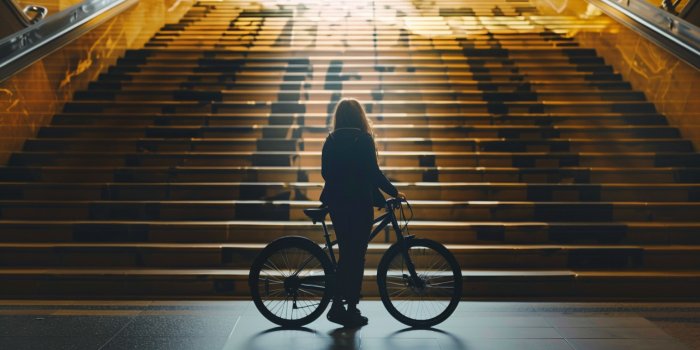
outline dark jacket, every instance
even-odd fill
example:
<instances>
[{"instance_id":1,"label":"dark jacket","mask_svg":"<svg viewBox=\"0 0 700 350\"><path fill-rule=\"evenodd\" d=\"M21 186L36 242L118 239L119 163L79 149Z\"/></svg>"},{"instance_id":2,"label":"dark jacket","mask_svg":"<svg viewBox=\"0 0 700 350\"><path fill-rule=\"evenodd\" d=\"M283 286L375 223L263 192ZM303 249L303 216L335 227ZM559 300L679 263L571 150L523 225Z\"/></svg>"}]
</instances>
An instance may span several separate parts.
<instances>
[{"instance_id":1,"label":"dark jacket","mask_svg":"<svg viewBox=\"0 0 700 350\"><path fill-rule=\"evenodd\" d=\"M324 143L322 154L322 176L326 182L320 197L321 202L328 205L344 200L351 200L356 203L361 202L371 203L374 207L385 207L385 197L379 192L379 188L391 196L396 196L398 191L385 176L381 171L377 163L375 146L371 135L356 128L340 128L329 134Z\"/></svg>"}]
</instances>

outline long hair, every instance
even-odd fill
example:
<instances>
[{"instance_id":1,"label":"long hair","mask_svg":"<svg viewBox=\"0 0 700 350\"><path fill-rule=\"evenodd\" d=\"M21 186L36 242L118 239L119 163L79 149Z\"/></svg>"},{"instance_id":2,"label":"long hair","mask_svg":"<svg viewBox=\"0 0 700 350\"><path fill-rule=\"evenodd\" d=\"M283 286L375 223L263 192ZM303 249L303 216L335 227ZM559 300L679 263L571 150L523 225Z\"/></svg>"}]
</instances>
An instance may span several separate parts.
<instances>
[{"instance_id":1,"label":"long hair","mask_svg":"<svg viewBox=\"0 0 700 350\"><path fill-rule=\"evenodd\" d=\"M335 108L334 115L332 121L331 130L336 130L340 128L357 128L369 134L374 137L372 125L371 121L367 117L364 109L359 101L353 98L344 98L338 102Z\"/></svg>"}]
</instances>

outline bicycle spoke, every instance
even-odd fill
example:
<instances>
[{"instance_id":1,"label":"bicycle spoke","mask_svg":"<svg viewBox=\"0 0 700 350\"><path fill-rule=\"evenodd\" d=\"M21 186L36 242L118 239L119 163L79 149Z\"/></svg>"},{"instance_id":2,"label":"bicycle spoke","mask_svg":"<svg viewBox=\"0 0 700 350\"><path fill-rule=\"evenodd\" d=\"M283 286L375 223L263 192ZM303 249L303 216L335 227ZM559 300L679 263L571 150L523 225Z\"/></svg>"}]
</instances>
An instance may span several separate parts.
<instances>
[{"instance_id":1,"label":"bicycle spoke","mask_svg":"<svg viewBox=\"0 0 700 350\"><path fill-rule=\"evenodd\" d=\"M281 319L291 321L307 317L319 308L326 295L325 273L322 261L308 250L295 246L291 246L273 251L264 261L258 274L257 289L260 300L269 313ZM291 286L286 284L292 282Z\"/></svg>"},{"instance_id":2,"label":"bicycle spoke","mask_svg":"<svg viewBox=\"0 0 700 350\"><path fill-rule=\"evenodd\" d=\"M407 264L402 254L397 253L393 256L385 275L383 287L390 302L399 313L412 320L429 320L443 313L450 305L453 299L457 282L450 262L438 251L428 246L417 245L409 248L408 257L414 266L418 281L414 281L407 269Z\"/></svg>"},{"instance_id":3,"label":"bicycle spoke","mask_svg":"<svg viewBox=\"0 0 700 350\"><path fill-rule=\"evenodd\" d=\"M269 259L268 259L264 265L265 266L267 266L279 272L282 277L287 277L287 275L278 268L274 262ZM269 262L272 266L267 265L267 262Z\"/></svg>"}]
</instances>

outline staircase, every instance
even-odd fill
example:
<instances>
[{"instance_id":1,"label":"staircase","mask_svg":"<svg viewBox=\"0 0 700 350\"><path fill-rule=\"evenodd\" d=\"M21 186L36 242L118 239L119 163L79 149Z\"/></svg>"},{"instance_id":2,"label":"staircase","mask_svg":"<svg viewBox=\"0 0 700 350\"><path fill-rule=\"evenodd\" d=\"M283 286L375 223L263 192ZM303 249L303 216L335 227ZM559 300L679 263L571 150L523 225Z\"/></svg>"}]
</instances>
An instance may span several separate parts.
<instances>
[{"instance_id":1,"label":"staircase","mask_svg":"<svg viewBox=\"0 0 700 350\"><path fill-rule=\"evenodd\" d=\"M6 297L246 297L248 264L265 244L283 235L303 235L321 242L321 230L303 217L302 209L316 206L323 183L320 173L320 151L328 130L329 114L340 97L361 99L374 123L381 167L414 206L413 234L445 243L463 266L465 298L696 298L700 290L700 157L659 112L592 49L581 47L561 29L590 24L565 16L543 17L524 0L410 2L398 0L355 1L345 5L326 0L303 4L200 1L177 23L164 26L143 49L130 51L81 93L0 169L0 295ZM376 296L373 271L391 236L370 244L364 295Z\"/></svg>"}]
</instances>

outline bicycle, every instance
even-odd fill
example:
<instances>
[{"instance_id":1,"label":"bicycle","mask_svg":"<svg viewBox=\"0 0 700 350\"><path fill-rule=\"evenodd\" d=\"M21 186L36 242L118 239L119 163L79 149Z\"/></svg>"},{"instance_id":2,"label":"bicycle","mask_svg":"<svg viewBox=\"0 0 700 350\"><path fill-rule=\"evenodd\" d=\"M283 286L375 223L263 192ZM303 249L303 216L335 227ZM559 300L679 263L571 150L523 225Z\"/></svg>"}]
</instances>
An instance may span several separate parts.
<instances>
[{"instance_id":1,"label":"bicycle","mask_svg":"<svg viewBox=\"0 0 700 350\"><path fill-rule=\"evenodd\" d=\"M460 266L451 252L441 244L433 240L416 238L408 233L408 223L410 219L405 217L402 203L406 203L412 215L409 202L396 198L389 198L386 202L386 212L374 219L374 224L378 224L370 234L369 241L373 239L390 223L396 235L396 241L383 254L377 269L377 281L379 293L384 306L393 317L408 326L424 328L431 327L442 322L452 314L460 301L462 290L462 278ZM300 327L314 321L324 312L332 297L336 259L332 248L338 241L331 241L325 222L328 209L321 207L304 209L304 213L315 223L320 222L324 230L325 247L321 248L319 244L306 237L296 236L287 236L276 239L265 247L252 263L249 275L249 287L255 306L265 318L283 327ZM394 212L397 208L405 225L401 228Z\"/></svg>"}]
</instances>

